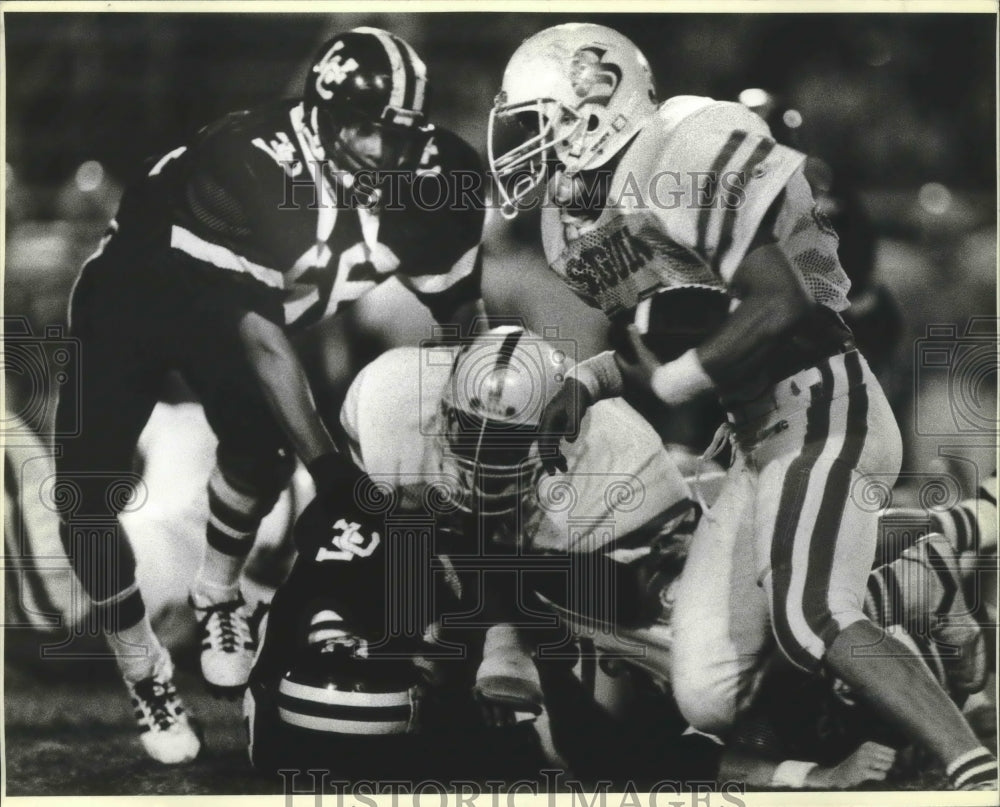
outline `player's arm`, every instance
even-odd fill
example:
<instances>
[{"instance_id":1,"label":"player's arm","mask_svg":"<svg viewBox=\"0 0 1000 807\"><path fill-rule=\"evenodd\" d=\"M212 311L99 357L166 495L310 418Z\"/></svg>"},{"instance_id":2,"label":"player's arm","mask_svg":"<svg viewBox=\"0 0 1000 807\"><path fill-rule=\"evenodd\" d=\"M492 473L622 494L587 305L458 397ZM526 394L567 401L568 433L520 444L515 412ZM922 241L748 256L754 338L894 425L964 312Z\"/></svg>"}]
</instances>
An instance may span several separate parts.
<instances>
[{"instance_id":1,"label":"player's arm","mask_svg":"<svg viewBox=\"0 0 1000 807\"><path fill-rule=\"evenodd\" d=\"M405 221L399 231L408 233L405 241L400 241L397 253L404 257L398 278L429 310L436 321L445 327L445 331L460 338L473 335L478 325L486 321L481 291L483 257L481 244L485 219L485 175L478 155L467 143L446 130L438 130L428 143L412 186L403 189L414 194L403 215ZM421 202L425 199L440 199L443 203L430 208ZM395 237L386 226L387 239Z\"/></svg>"},{"instance_id":2,"label":"player's arm","mask_svg":"<svg viewBox=\"0 0 1000 807\"><path fill-rule=\"evenodd\" d=\"M717 332L708 338L686 361L693 366L699 362L706 377L699 379L695 368L690 378L684 376L684 364L672 369L669 364L653 373L653 390L668 403L686 400L704 389L744 376L752 376L762 369L765 358L774 345L811 311L814 304L799 275L781 249L774 242L761 244L748 253L734 274L729 289L740 302Z\"/></svg>"},{"instance_id":3,"label":"player's arm","mask_svg":"<svg viewBox=\"0 0 1000 807\"><path fill-rule=\"evenodd\" d=\"M838 765L822 766L816 763L796 760L776 761L742 750L727 748L722 755L717 776L719 782L741 782L750 787L764 789L784 788L829 790L851 788L870 781L883 781L895 760L895 750L873 742L865 742Z\"/></svg>"},{"instance_id":4,"label":"player's arm","mask_svg":"<svg viewBox=\"0 0 1000 807\"><path fill-rule=\"evenodd\" d=\"M290 342L281 327L255 311L247 311L239 321L239 334L249 360L271 409L288 436L296 453L307 466L320 457L335 450L333 441L318 415L306 375Z\"/></svg>"},{"instance_id":5,"label":"player's arm","mask_svg":"<svg viewBox=\"0 0 1000 807\"><path fill-rule=\"evenodd\" d=\"M762 376L775 346L790 336L798 324L815 310L817 306L775 232L775 221L790 218L785 195L779 194L758 227L742 258L731 272L724 274L729 294L739 302L720 327L698 346L690 349L672 361L662 365L645 345L634 326L629 329L633 357L625 357L620 352L614 357L622 377L649 388L665 403L673 405L684 403L703 393L723 387L733 387L748 379Z\"/></svg>"},{"instance_id":6,"label":"player's arm","mask_svg":"<svg viewBox=\"0 0 1000 807\"><path fill-rule=\"evenodd\" d=\"M400 276L401 282L428 308L436 322L458 337L471 337L482 323L486 323L486 314L480 291L482 274L481 248L477 245L460 257L447 273L429 276Z\"/></svg>"}]
</instances>

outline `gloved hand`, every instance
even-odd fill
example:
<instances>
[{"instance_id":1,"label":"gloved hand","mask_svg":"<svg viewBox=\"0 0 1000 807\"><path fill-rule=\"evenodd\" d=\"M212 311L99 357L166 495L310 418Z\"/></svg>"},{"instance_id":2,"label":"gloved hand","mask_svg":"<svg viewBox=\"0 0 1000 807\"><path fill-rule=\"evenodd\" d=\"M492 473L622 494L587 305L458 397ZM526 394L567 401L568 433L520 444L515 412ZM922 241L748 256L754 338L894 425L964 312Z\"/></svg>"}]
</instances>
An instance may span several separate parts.
<instances>
[{"instance_id":1,"label":"gloved hand","mask_svg":"<svg viewBox=\"0 0 1000 807\"><path fill-rule=\"evenodd\" d=\"M295 543L299 553L307 559L318 561L370 556L383 539L385 515L384 508L378 507L380 496L384 497L384 491L348 458L332 451L312 461L307 467L314 479L316 495L297 520L294 530Z\"/></svg>"}]
</instances>

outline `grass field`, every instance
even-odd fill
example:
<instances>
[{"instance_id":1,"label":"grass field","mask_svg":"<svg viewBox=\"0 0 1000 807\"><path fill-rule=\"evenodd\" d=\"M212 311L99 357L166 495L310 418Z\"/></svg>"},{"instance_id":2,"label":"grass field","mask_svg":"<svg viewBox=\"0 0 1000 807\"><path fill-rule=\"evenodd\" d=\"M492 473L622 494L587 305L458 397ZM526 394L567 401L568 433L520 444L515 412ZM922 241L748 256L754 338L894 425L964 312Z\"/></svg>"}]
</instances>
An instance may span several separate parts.
<instances>
[{"instance_id":1,"label":"grass field","mask_svg":"<svg viewBox=\"0 0 1000 807\"><path fill-rule=\"evenodd\" d=\"M177 686L191 711L196 714L204 730L204 752L194 763L173 769L148 760L139 743L126 694L112 661L41 661L38 655L39 635L9 630L6 637L5 678L5 765L8 795L127 795L282 794L282 780L254 773L247 760L240 703L217 700L205 693L194 670L194 658L178 657ZM946 783L940 771L920 763L903 768L891 780L870 789L943 789ZM971 718L988 747L996 750L995 698L979 696ZM988 690L992 693L995 686L991 680Z\"/></svg>"}]
</instances>

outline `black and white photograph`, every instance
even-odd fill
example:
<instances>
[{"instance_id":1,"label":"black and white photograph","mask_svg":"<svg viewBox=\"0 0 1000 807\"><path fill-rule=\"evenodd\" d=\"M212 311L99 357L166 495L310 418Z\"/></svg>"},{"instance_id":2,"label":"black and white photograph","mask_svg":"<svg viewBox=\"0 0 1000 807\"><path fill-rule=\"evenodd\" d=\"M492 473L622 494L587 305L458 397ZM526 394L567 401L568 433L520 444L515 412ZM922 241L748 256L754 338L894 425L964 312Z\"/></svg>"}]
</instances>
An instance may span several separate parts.
<instances>
[{"instance_id":1,"label":"black and white photograph","mask_svg":"<svg viewBox=\"0 0 1000 807\"><path fill-rule=\"evenodd\" d=\"M3 266L3 794L9 797L259 796L258 805L518 804L534 795L586 807L745 806L782 790L809 804L882 805L900 790L904 804L997 804L997 210L997 3L876 3L849 13L830 3L697 10L692 4L454 3L448 10L375 2L314 4L0 3L5 156Z\"/></svg>"}]
</instances>

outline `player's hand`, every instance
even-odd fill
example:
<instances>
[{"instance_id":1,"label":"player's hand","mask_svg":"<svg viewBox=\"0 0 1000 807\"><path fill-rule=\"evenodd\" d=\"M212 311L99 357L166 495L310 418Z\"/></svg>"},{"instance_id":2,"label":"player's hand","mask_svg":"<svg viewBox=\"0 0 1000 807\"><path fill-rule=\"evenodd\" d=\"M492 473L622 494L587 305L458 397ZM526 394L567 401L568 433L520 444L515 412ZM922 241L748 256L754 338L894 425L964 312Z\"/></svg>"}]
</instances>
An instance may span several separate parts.
<instances>
[{"instance_id":1,"label":"player's hand","mask_svg":"<svg viewBox=\"0 0 1000 807\"><path fill-rule=\"evenodd\" d=\"M896 750L874 742L865 742L840 764L828 768L818 767L810 771L806 779L807 786L820 789L843 789L855 787L865 782L884 780L895 762Z\"/></svg>"},{"instance_id":2,"label":"player's hand","mask_svg":"<svg viewBox=\"0 0 1000 807\"><path fill-rule=\"evenodd\" d=\"M662 364L653 352L644 344L642 336L634 324L630 324L626 330L628 342L627 349L616 351L615 358L626 384L635 388L650 389L652 374Z\"/></svg>"},{"instance_id":3,"label":"player's hand","mask_svg":"<svg viewBox=\"0 0 1000 807\"><path fill-rule=\"evenodd\" d=\"M299 553L306 559L319 561L327 557L367 556L380 544L384 527L384 508L378 507L387 496L385 490L348 459L338 455L321 464L319 473L313 473L316 489L316 496L298 517L294 529L294 541Z\"/></svg>"},{"instance_id":4,"label":"player's hand","mask_svg":"<svg viewBox=\"0 0 1000 807\"><path fill-rule=\"evenodd\" d=\"M572 443L579 434L580 424L587 410L593 402L590 394L585 385L569 377L545 407L540 420L538 444L541 461L547 472L551 475L557 470L567 473L567 462L560 449L560 443L563 438Z\"/></svg>"}]
</instances>

